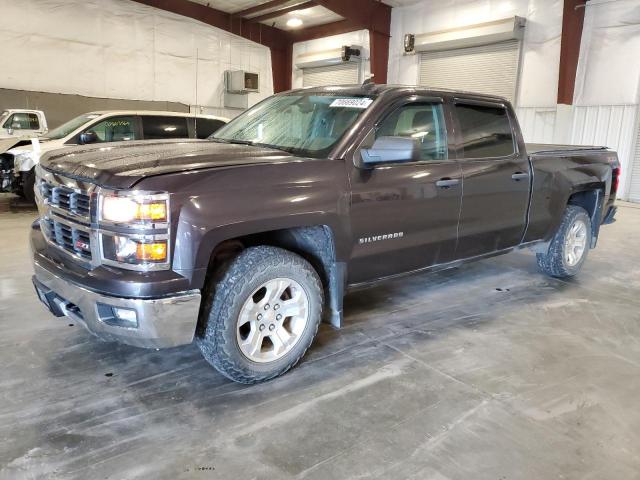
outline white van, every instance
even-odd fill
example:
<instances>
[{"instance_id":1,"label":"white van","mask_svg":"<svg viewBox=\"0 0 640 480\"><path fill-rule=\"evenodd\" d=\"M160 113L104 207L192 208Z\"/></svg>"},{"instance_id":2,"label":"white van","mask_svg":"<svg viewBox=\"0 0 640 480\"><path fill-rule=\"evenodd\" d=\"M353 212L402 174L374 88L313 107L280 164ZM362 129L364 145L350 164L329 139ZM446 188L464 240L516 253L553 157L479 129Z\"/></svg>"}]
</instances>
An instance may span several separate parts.
<instances>
[{"instance_id":1,"label":"white van","mask_svg":"<svg viewBox=\"0 0 640 480\"><path fill-rule=\"evenodd\" d=\"M34 200L33 188L35 179L34 168L43 153L68 146L121 141L166 139L171 138L197 138L204 139L228 122L228 118L206 115L197 115L186 113L155 111L99 111L81 115L51 130L35 141L28 141L2 154L4 165L12 165L13 175L11 189L14 193L23 196L30 201Z\"/></svg>"}]
</instances>

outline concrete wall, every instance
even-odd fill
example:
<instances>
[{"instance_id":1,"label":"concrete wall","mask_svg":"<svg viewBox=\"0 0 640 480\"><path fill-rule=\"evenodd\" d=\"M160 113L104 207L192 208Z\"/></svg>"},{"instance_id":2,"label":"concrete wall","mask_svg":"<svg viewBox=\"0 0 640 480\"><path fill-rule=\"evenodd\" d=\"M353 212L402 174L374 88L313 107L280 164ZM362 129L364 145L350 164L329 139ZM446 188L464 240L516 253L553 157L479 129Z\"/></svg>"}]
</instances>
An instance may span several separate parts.
<instances>
[{"instance_id":1,"label":"concrete wall","mask_svg":"<svg viewBox=\"0 0 640 480\"><path fill-rule=\"evenodd\" d=\"M270 52L268 48L197 21L127 0L0 0L0 43L2 47L2 67L0 71L0 88L25 91L81 95L85 97L158 102L169 102L202 107L202 111L233 117L238 112L223 108L223 71L230 69L242 69L258 72L261 77L261 92L249 95L250 106L273 92Z\"/></svg>"}]
</instances>

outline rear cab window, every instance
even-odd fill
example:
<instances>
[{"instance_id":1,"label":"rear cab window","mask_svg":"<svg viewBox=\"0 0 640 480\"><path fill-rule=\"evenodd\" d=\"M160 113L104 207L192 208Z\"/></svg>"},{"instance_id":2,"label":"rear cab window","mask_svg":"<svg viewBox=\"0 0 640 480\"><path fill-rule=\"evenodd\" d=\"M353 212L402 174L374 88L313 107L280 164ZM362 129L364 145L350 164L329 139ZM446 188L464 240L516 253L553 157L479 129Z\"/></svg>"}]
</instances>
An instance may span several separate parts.
<instances>
[{"instance_id":1,"label":"rear cab window","mask_svg":"<svg viewBox=\"0 0 640 480\"><path fill-rule=\"evenodd\" d=\"M142 126L144 139L156 139L179 138L189 138L187 123L186 117L170 116L164 116L142 115Z\"/></svg>"},{"instance_id":2,"label":"rear cab window","mask_svg":"<svg viewBox=\"0 0 640 480\"><path fill-rule=\"evenodd\" d=\"M515 142L507 109L501 105L478 104L460 101L455 103L455 112L459 123L464 151L464 158L491 158L512 156L515 152Z\"/></svg>"},{"instance_id":3,"label":"rear cab window","mask_svg":"<svg viewBox=\"0 0 640 480\"><path fill-rule=\"evenodd\" d=\"M205 118L197 118L196 116L195 121L196 138L201 139L205 139L214 133L226 123L221 120Z\"/></svg>"}]
</instances>

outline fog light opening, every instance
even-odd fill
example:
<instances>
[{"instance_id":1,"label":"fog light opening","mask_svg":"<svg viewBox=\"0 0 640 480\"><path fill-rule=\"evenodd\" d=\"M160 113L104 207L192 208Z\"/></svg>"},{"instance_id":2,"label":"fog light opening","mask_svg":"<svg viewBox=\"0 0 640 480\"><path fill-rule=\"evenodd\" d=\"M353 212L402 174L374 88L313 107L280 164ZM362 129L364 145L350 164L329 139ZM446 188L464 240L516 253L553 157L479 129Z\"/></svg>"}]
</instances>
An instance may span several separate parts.
<instances>
[{"instance_id":1,"label":"fog light opening","mask_svg":"<svg viewBox=\"0 0 640 480\"><path fill-rule=\"evenodd\" d=\"M135 328L138 326L137 313L135 310L117 307L113 307L113 311L114 315L119 321L118 323L122 324L123 326L127 326Z\"/></svg>"}]
</instances>

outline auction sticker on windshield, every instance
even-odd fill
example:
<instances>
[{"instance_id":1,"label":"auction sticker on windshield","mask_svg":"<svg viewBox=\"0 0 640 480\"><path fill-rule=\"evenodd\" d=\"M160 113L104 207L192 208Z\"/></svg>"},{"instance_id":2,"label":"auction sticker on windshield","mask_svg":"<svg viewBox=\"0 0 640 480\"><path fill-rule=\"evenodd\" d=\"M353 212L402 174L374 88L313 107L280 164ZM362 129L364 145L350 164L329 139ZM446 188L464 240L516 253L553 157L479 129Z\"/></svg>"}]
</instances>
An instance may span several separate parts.
<instances>
[{"instance_id":1,"label":"auction sticker on windshield","mask_svg":"<svg viewBox=\"0 0 640 480\"><path fill-rule=\"evenodd\" d=\"M354 97L352 98L339 98L334 100L330 105L330 107L355 108L362 109L366 109L373 101L373 99L364 97Z\"/></svg>"}]
</instances>

